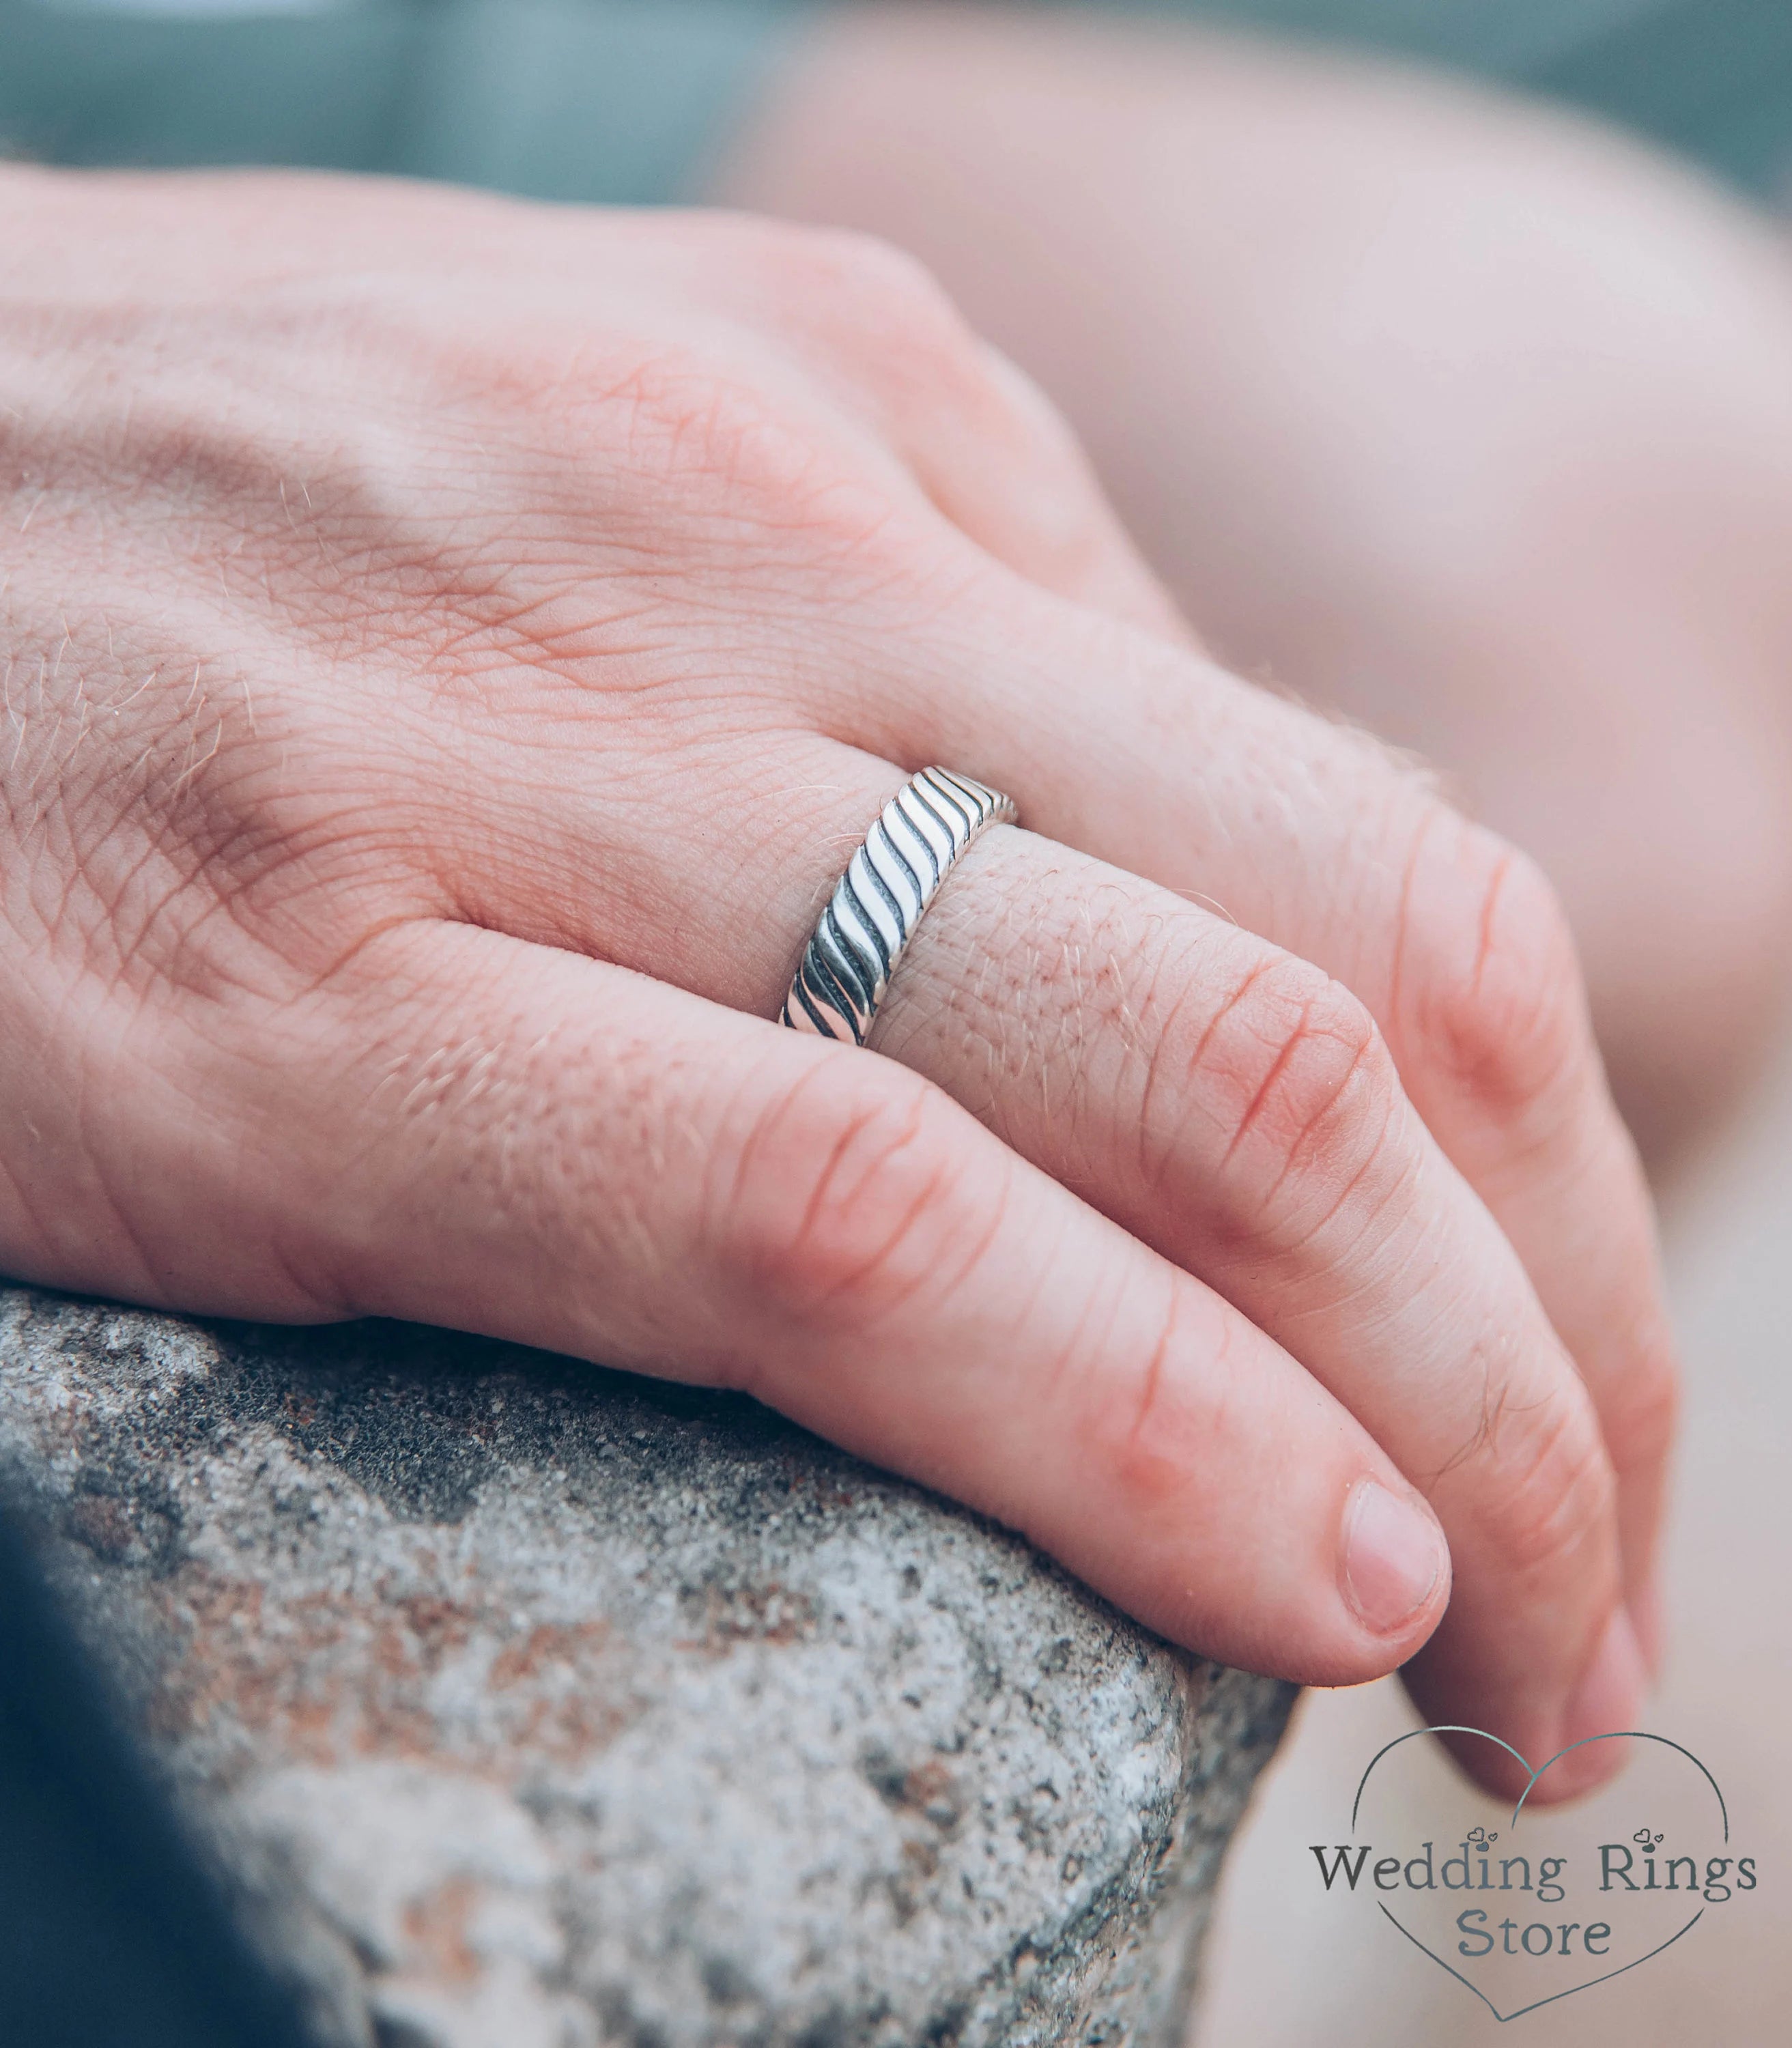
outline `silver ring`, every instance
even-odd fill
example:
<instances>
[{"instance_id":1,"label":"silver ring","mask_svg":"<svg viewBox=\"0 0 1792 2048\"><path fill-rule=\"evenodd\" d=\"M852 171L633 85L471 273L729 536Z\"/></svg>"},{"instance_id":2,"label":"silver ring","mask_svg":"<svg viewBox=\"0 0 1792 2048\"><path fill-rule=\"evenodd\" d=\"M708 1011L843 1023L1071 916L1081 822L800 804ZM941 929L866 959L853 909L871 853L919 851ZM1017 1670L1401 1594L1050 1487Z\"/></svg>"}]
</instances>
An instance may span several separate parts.
<instances>
[{"instance_id":1,"label":"silver ring","mask_svg":"<svg viewBox=\"0 0 1792 2048\"><path fill-rule=\"evenodd\" d=\"M991 824L1018 822L1013 800L968 777L933 766L916 774L887 805L841 878L804 952L780 1017L790 1028L862 1045L920 918L960 857Z\"/></svg>"}]
</instances>

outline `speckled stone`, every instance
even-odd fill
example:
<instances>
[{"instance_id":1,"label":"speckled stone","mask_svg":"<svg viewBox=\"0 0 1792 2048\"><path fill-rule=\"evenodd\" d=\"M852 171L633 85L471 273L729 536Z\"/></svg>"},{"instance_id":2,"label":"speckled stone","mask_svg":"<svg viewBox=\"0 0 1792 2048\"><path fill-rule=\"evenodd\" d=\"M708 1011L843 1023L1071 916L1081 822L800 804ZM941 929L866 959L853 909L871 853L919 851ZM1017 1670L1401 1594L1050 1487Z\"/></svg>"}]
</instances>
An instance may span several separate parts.
<instances>
[{"instance_id":1,"label":"speckled stone","mask_svg":"<svg viewBox=\"0 0 1792 2048\"><path fill-rule=\"evenodd\" d=\"M387 1324L301 1332L191 1321L0 1289L0 1481L41 1534L48 1564L196 1831L223 1864L256 1937L299 1986L329 2048L975 2048L1172 2041L1181 2027L1219 1856L1287 1714L1290 1689L1185 1658L1123 1619L1007 1531L840 1454L741 1398L697 1394L489 1342Z\"/></svg>"}]
</instances>

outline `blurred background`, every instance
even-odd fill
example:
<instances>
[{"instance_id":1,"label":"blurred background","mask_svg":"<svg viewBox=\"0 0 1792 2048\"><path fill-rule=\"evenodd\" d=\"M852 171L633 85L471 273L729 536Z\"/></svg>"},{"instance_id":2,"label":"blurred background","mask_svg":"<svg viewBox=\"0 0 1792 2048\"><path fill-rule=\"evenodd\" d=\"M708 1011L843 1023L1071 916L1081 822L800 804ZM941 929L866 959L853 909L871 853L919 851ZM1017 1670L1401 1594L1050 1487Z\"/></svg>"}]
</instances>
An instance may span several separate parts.
<instances>
[{"instance_id":1,"label":"blurred background","mask_svg":"<svg viewBox=\"0 0 1792 2048\"><path fill-rule=\"evenodd\" d=\"M456 175L549 196L652 200L684 179L754 70L778 60L780 40L831 10L828 0L1 0L0 133L16 150L68 161L314 162ZM1778 0L1010 0L1009 11L1147 16L1245 25L1298 39L1412 56L1585 106L1702 159L1747 188L1768 192L1783 185L1792 138L1792 10Z\"/></svg>"}]
</instances>

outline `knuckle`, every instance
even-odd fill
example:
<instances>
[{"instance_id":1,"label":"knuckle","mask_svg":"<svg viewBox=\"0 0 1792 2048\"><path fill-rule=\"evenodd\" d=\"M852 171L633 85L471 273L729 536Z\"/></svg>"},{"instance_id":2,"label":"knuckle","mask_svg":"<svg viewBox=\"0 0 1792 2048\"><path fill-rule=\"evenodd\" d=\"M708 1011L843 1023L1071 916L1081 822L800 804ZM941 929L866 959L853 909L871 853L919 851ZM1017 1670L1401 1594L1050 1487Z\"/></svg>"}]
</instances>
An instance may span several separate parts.
<instances>
[{"instance_id":1,"label":"knuckle","mask_svg":"<svg viewBox=\"0 0 1792 2048\"><path fill-rule=\"evenodd\" d=\"M1104 1353L1082 1363L1089 1416L1085 1440L1105 1460L1123 1492L1145 1514L1187 1498L1203 1476L1235 1459L1248 1459L1261 1440L1261 1414L1248 1363L1234 1353L1235 1322L1229 1315L1173 1274L1166 1274L1165 1305L1155 1340L1127 1362ZM1198 1373L1187 1369L1191 1356L1201 1361Z\"/></svg>"},{"instance_id":2,"label":"knuckle","mask_svg":"<svg viewBox=\"0 0 1792 2048\"><path fill-rule=\"evenodd\" d=\"M962 1237L963 1208L954 1192L963 1175L962 1146L947 1099L924 1081L890 1065L889 1073L844 1075L842 1061L826 1061L758 1113L738 1158L720 1226L728 1260L753 1297L783 1322L813 1328L861 1328L902 1305L917 1290L942 1279L955 1235Z\"/></svg>"},{"instance_id":3,"label":"knuckle","mask_svg":"<svg viewBox=\"0 0 1792 2048\"><path fill-rule=\"evenodd\" d=\"M1622 1475L1658 1468L1666 1458L1677 1437L1682 1392L1670 1345L1661 1342L1641 1347L1630 1369L1615 1389L1604 1417L1604 1433L1608 1452L1616 1471Z\"/></svg>"},{"instance_id":4,"label":"knuckle","mask_svg":"<svg viewBox=\"0 0 1792 2048\"><path fill-rule=\"evenodd\" d=\"M1014 400L983 344L934 273L911 254L875 236L852 231L788 230L773 259L773 297L782 318L797 330L814 335L880 387L887 400L926 404L948 396L956 409L1003 417L1015 411ZM1041 397L1037 409L1050 409Z\"/></svg>"},{"instance_id":5,"label":"knuckle","mask_svg":"<svg viewBox=\"0 0 1792 2048\"><path fill-rule=\"evenodd\" d=\"M796 230L785 246L782 266L785 281L801 304L885 335L894 347L914 340L954 341L968 347L968 331L944 287L920 259L875 235L840 229Z\"/></svg>"},{"instance_id":6,"label":"knuckle","mask_svg":"<svg viewBox=\"0 0 1792 2048\"><path fill-rule=\"evenodd\" d=\"M1534 860L1491 833L1470 827L1466 845L1472 880L1471 911L1402 933L1402 945L1419 967L1416 982L1421 1057L1502 1124L1515 1124L1562 1099L1565 1088L1583 1078L1592 1058L1592 1041L1575 943L1557 894Z\"/></svg>"},{"instance_id":7,"label":"knuckle","mask_svg":"<svg viewBox=\"0 0 1792 2048\"><path fill-rule=\"evenodd\" d=\"M1370 1012L1348 989L1301 960L1279 954L1258 960L1198 1026L1195 1042L1177 1063L1185 1104L1174 1123L1194 1113L1209 1119L1220 1165L1233 1187L1252 1192L1247 1226L1260 1231L1271 1218L1290 1220L1306 1211L1309 1190L1358 1176L1393 1122L1400 1094L1391 1061ZM1195 1028L1193 1020L1182 1020L1181 1031Z\"/></svg>"},{"instance_id":8,"label":"knuckle","mask_svg":"<svg viewBox=\"0 0 1792 2048\"><path fill-rule=\"evenodd\" d=\"M1491 1534L1509 1571L1525 1581L1585 1570L1588 1550L1616 1540L1617 1479L1597 1423L1584 1397L1574 1394L1551 1404L1535 1418L1522 1442L1515 1442L1512 1414L1489 1416L1484 1434L1501 1471L1491 1505Z\"/></svg>"}]
</instances>

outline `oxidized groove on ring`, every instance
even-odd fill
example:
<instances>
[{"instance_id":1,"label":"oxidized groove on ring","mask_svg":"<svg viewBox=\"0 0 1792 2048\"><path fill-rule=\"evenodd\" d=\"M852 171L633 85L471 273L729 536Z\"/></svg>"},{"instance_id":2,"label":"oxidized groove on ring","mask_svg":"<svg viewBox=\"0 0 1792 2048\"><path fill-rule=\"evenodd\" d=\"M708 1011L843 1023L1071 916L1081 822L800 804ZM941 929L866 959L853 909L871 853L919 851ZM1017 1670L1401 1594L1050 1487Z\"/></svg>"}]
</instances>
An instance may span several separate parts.
<instances>
[{"instance_id":1,"label":"oxidized groove on ring","mask_svg":"<svg viewBox=\"0 0 1792 2048\"><path fill-rule=\"evenodd\" d=\"M886 805L841 878L806 947L781 1014L781 1022L794 1029L863 1045L898 964L921 916L965 850L990 824L1018 822L1012 800L967 776L933 766L916 774Z\"/></svg>"}]
</instances>

